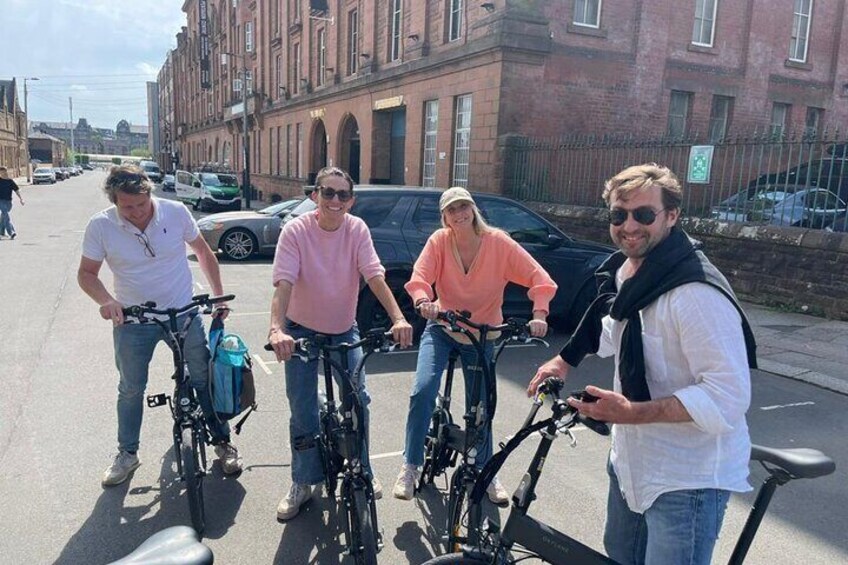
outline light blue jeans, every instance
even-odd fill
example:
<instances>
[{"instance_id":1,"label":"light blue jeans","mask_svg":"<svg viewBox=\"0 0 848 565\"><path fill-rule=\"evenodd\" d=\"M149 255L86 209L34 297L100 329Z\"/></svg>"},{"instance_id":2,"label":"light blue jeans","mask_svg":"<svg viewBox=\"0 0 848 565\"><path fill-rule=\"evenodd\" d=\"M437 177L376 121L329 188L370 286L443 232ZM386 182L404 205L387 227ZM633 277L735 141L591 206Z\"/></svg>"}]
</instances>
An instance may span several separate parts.
<instances>
[{"instance_id":1,"label":"light blue jeans","mask_svg":"<svg viewBox=\"0 0 848 565\"><path fill-rule=\"evenodd\" d=\"M660 495L644 515L631 511L622 495L612 466L609 462L607 468L610 480L604 546L609 557L623 565L647 564L652 565L709 565L722 524L730 492L717 489L701 489L674 491Z\"/></svg>"},{"instance_id":2,"label":"light blue jeans","mask_svg":"<svg viewBox=\"0 0 848 565\"><path fill-rule=\"evenodd\" d=\"M484 420L486 424L478 431L476 467L481 468L492 456L491 420L488 415L489 409L485 406L486 386L481 369L478 365L478 354L473 345L459 343L448 335L441 324L429 322L425 328L420 342L415 379L410 397L406 433L404 457L407 464L421 466L424 462L424 443L438 394L442 376L448 363L450 353L455 350L459 352L464 374L466 406L466 412L472 403L472 385L475 373L479 375L479 396L484 399ZM487 364L493 355L493 344L490 340L484 347L485 359ZM461 424L462 418L455 414L453 419Z\"/></svg>"},{"instance_id":3,"label":"light blue jeans","mask_svg":"<svg viewBox=\"0 0 848 565\"><path fill-rule=\"evenodd\" d=\"M0 236L5 235L10 236L16 232L11 222L10 216L10 212L12 208L12 200L0 200Z\"/></svg>"},{"instance_id":4,"label":"light blue jeans","mask_svg":"<svg viewBox=\"0 0 848 565\"><path fill-rule=\"evenodd\" d=\"M117 405L118 423L118 446L121 451L138 451L146 385L148 381L149 364L157 344L165 339L166 333L157 324L123 324L113 328L113 336L116 365L120 374ZM188 366L192 386L195 390L202 409L207 416L206 421L214 444L229 440L229 425L209 415L213 413L208 387L209 363L210 355L201 319L197 316L189 326L185 340L184 353ZM178 328L182 328L188 314L178 317Z\"/></svg>"},{"instance_id":5,"label":"light blue jeans","mask_svg":"<svg viewBox=\"0 0 848 565\"><path fill-rule=\"evenodd\" d=\"M300 484L313 485L320 483L325 479L317 439L320 430L318 396L318 373L323 364L317 359L307 363L294 355L290 360L285 362L285 381L290 413L289 430L292 459L291 469L293 482ZM369 409L370 399L365 387L366 375L364 369L352 383L363 407L364 439L360 456L364 472L371 476L371 470L368 452ZM313 337L318 332L287 320L285 332L296 339ZM349 331L331 337L330 344L351 343L360 339L356 324ZM348 352L347 360L349 368L352 372L363 355L360 348ZM341 399L337 392L334 396L337 408L341 406ZM333 374L338 386L339 377L334 369ZM341 363L340 354L334 354L337 362Z\"/></svg>"}]
</instances>

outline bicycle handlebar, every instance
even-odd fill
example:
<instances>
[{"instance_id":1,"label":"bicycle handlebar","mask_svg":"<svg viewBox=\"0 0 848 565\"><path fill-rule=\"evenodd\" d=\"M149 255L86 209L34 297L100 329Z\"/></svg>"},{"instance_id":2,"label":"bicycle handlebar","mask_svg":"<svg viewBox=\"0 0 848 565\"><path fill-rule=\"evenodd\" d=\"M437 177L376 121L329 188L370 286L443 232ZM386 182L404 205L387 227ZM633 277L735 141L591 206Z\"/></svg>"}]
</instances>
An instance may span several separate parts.
<instances>
[{"instance_id":1,"label":"bicycle handlebar","mask_svg":"<svg viewBox=\"0 0 848 565\"><path fill-rule=\"evenodd\" d=\"M333 345L329 343L329 335L317 333L313 338L300 338L295 341L295 347L293 355L298 357L306 363L316 358L310 354L310 350L317 349L327 352L345 352L361 347L368 347L385 352L392 351L397 347L397 343L393 341L393 333L382 328L375 328L368 331L364 337L352 343L341 343ZM264 345L265 351L273 351L273 347L269 342Z\"/></svg>"},{"instance_id":2,"label":"bicycle handlebar","mask_svg":"<svg viewBox=\"0 0 848 565\"><path fill-rule=\"evenodd\" d=\"M468 329L459 325L460 323L478 331L483 335L496 332L508 334L504 341L512 340L526 343L537 342L549 348L549 344L543 339L531 336L529 332L529 321L517 318L508 318L504 323L497 325L479 324L471 320L471 313L466 310L450 310L438 312L437 319L447 322L450 326L451 331L462 333L474 339Z\"/></svg>"},{"instance_id":3,"label":"bicycle handlebar","mask_svg":"<svg viewBox=\"0 0 848 565\"><path fill-rule=\"evenodd\" d=\"M232 294L216 296L209 296L209 294L200 294L192 297L192 301L188 304L184 306L176 308L160 309L156 309L156 303L151 301L140 305L135 305L123 308L122 309L124 316L134 317L144 322L144 316L149 314L156 315L178 316L178 315L199 307L203 306L210 309L216 304L233 300L236 296Z\"/></svg>"}]
</instances>

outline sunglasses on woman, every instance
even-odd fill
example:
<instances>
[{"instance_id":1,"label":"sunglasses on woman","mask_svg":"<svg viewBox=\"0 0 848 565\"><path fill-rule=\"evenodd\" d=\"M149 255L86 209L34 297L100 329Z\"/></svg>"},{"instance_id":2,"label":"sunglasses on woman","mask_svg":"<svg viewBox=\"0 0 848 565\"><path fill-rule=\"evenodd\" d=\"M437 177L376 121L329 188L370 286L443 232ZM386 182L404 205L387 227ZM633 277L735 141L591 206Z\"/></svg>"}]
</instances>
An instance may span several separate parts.
<instances>
[{"instance_id":1,"label":"sunglasses on woman","mask_svg":"<svg viewBox=\"0 0 848 565\"><path fill-rule=\"evenodd\" d=\"M352 197L352 192L349 190L336 190L329 187L319 186L318 188L322 197L328 200L332 200L333 198L337 196L340 202L345 202L349 201Z\"/></svg>"},{"instance_id":2,"label":"sunglasses on woman","mask_svg":"<svg viewBox=\"0 0 848 565\"><path fill-rule=\"evenodd\" d=\"M664 209L657 211L648 206L643 206L632 210L628 210L620 208L613 208L608 211L608 215L609 223L614 226L621 226L626 222L628 215L632 215L634 220L640 224L647 226L654 223L658 214L666 210Z\"/></svg>"}]
</instances>

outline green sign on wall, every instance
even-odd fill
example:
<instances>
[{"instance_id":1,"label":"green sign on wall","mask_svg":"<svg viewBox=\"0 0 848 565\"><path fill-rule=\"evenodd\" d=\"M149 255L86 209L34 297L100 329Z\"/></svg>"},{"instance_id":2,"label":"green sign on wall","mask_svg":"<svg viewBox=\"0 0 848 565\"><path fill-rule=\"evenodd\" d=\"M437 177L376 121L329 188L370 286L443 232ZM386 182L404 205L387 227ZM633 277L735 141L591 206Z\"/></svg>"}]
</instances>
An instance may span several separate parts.
<instances>
[{"instance_id":1,"label":"green sign on wall","mask_svg":"<svg viewBox=\"0 0 848 565\"><path fill-rule=\"evenodd\" d=\"M703 145L699 146L692 146L690 150L687 182L694 184L708 184L710 181L710 172L711 170L714 146L710 145Z\"/></svg>"}]
</instances>

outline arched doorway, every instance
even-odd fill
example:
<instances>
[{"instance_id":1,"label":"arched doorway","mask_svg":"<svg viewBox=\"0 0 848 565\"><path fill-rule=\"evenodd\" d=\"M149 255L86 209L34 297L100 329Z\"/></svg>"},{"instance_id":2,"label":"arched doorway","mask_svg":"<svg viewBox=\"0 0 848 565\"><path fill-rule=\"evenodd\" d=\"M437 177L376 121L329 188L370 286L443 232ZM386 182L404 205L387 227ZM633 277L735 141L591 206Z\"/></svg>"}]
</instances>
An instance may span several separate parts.
<instances>
[{"instance_id":1,"label":"arched doorway","mask_svg":"<svg viewBox=\"0 0 848 565\"><path fill-rule=\"evenodd\" d=\"M327 138L326 129L323 121L319 119L315 121L312 132L311 163L308 180L308 184L314 184L315 178L318 171L327 165Z\"/></svg>"},{"instance_id":2,"label":"arched doorway","mask_svg":"<svg viewBox=\"0 0 848 565\"><path fill-rule=\"evenodd\" d=\"M222 160L223 165L228 168L232 168L233 164L231 158L231 154L232 150L230 141L225 141L223 145Z\"/></svg>"},{"instance_id":3,"label":"arched doorway","mask_svg":"<svg viewBox=\"0 0 848 565\"><path fill-rule=\"evenodd\" d=\"M355 183L360 183L360 146L359 127L356 119L352 114L347 114L342 121L339 137L339 166L350 174Z\"/></svg>"}]
</instances>

